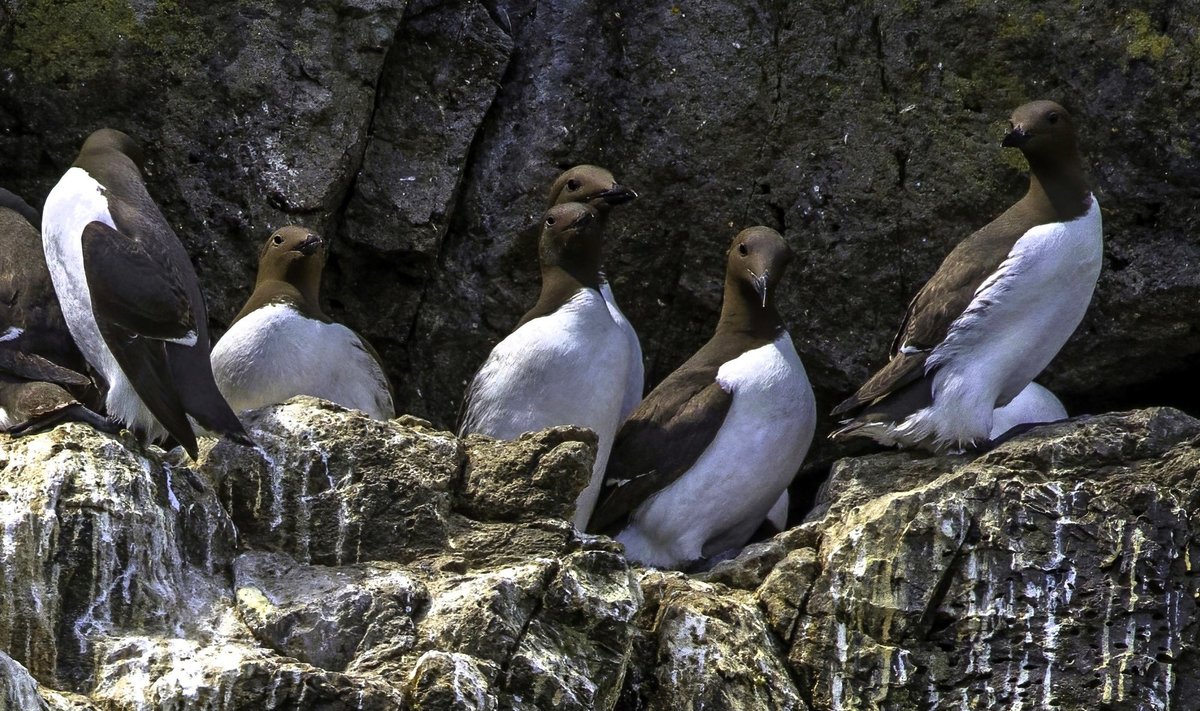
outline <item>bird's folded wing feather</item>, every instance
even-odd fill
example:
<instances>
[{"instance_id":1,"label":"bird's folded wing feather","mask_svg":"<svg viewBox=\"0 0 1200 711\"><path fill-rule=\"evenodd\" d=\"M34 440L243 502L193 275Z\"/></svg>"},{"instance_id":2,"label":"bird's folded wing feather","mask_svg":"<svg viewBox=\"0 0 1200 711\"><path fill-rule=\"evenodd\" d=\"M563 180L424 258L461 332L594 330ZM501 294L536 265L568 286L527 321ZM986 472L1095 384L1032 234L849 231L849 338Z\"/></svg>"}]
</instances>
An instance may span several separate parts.
<instances>
[{"instance_id":1,"label":"bird's folded wing feather","mask_svg":"<svg viewBox=\"0 0 1200 711\"><path fill-rule=\"evenodd\" d=\"M1014 233L1011 229L983 229L969 237L952 250L934 275L913 298L891 346L889 362L862 385L855 394L837 406L831 413L835 416L853 412L913 382L925 374L925 363L930 353L945 337L951 325L969 306L977 290L1000 266L1023 231Z\"/></svg>"},{"instance_id":2,"label":"bird's folded wing feather","mask_svg":"<svg viewBox=\"0 0 1200 711\"><path fill-rule=\"evenodd\" d=\"M86 376L68 368L62 367L39 355L26 353L10 349L0 349L0 373L30 381L54 383L65 386L86 387L92 383Z\"/></svg>"},{"instance_id":3,"label":"bird's folded wing feather","mask_svg":"<svg viewBox=\"0 0 1200 711\"><path fill-rule=\"evenodd\" d=\"M158 340L143 338L113 324L101 323L100 328L101 334L122 371L133 385L138 396L163 427L195 458L197 450L196 438L173 380L166 352L167 344Z\"/></svg>"},{"instance_id":4,"label":"bird's folded wing feather","mask_svg":"<svg viewBox=\"0 0 1200 711\"><path fill-rule=\"evenodd\" d=\"M81 238L85 273L94 311L98 321L103 320L142 337L180 342L195 338L196 326L187 294L178 275L162 260L155 259L140 242L101 222L93 221L85 227Z\"/></svg>"},{"instance_id":5,"label":"bird's folded wing feather","mask_svg":"<svg viewBox=\"0 0 1200 711\"><path fill-rule=\"evenodd\" d=\"M733 396L716 381L717 367L689 369L685 366L673 374L643 401L621 428L615 438L599 500L588 526L590 532L612 533L623 525L633 511L651 496L669 485L690 469L716 436L730 408Z\"/></svg>"}]
</instances>

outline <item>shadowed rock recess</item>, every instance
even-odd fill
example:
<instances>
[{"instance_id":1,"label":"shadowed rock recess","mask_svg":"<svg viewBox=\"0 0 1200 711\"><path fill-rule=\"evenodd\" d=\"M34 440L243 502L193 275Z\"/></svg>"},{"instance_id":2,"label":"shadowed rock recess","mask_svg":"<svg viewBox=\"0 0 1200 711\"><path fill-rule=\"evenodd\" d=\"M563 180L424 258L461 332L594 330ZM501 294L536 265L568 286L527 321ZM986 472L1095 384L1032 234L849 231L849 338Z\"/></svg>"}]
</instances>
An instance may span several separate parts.
<instances>
[{"instance_id":1,"label":"shadowed rock recess","mask_svg":"<svg viewBox=\"0 0 1200 711\"><path fill-rule=\"evenodd\" d=\"M564 519L589 474L595 437L583 430L556 428L501 444L475 435L463 441L410 417L382 423L307 397L249 415L258 451L208 439L195 465L73 424L20 440L0 436L0 707L16 709L797 709L1183 709L1200 694L1197 540L1194 512L1200 508L1200 421L1166 408L1088 417L1037 429L975 459L885 454L840 460L811 519L698 576L630 568L614 541L576 533Z\"/></svg>"}]
</instances>

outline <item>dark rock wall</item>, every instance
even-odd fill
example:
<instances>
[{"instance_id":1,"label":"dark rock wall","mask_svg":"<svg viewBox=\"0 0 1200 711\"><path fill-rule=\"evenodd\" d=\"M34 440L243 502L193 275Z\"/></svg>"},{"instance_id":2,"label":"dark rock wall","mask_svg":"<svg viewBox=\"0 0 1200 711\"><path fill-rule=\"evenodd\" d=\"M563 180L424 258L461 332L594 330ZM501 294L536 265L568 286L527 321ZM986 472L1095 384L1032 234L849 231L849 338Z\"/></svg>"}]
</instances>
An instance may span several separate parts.
<instances>
[{"instance_id":1,"label":"dark rock wall","mask_svg":"<svg viewBox=\"0 0 1200 711\"><path fill-rule=\"evenodd\" d=\"M560 169L585 160L606 165L644 197L612 218L607 266L619 300L642 338L652 386L708 338L719 306L723 249L737 229L757 222L778 227L799 254L780 303L825 411L881 362L908 300L952 245L1020 195L1024 182L1020 155L999 148L1010 109L1031 98L1056 98L1075 113L1106 225L1106 264L1090 315L1043 379L1078 410L1166 401L1196 410L1200 397L1173 380L1200 362L1200 209L1200 85L1200 8L1194 3L1141 0L1135 3L925 2L601 2L334 0L288 3L259 0L10 0L0 5L0 182L39 205L88 132L103 125L125 129L147 144L151 192L188 246L204 283L214 330L220 333L248 294L259 244L274 227L300 221L335 238L323 294L332 314L368 336L384 356L401 400L396 408L451 426L465 380L535 297L536 273L532 231L549 182Z\"/></svg>"}]
</instances>

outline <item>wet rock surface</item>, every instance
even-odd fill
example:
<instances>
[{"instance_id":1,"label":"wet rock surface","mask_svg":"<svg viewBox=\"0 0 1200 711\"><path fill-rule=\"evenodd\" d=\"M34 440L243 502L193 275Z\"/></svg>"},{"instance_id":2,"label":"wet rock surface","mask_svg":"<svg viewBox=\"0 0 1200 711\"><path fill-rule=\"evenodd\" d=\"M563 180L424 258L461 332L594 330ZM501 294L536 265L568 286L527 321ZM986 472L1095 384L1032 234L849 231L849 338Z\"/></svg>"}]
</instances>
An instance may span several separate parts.
<instances>
[{"instance_id":1,"label":"wet rock surface","mask_svg":"<svg viewBox=\"0 0 1200 711\"><path fill-rule=\"evenodd\" d=\"M631 568L611 539L579 535L563 518L590 462L592 437L574 428L551 429L507 444L472 436L463 442L412 417L382 423L309 397L251 414L257 450L207 440L199 464L74 424L22 439L0 438L0 563L0 701L20 709L836 709L1186 708L1200 678L1192 643L1200 629L1195 513L1200 506L1200 421L1165 407L1084 418L1038 428L978 457L925 457L893 452L839 460L810 520L698 575ZM482 499L466 472L504 476ZM545 480L558 476L569 492L548 497Z\"/></svg>"},{"instance_id":2,"label":"wet rock surface","mask_svg":"<svg viewBox=\"0 0 1200 711\"><path fill-rule=\"evenodd\" d=\"M613 708L629 659L633 618L641 604L640 588L616 546L609 539L581 538L562 517L584 482L595 438L576 429L549 430L507 445L472 437L468 445L411 417L383 423L311 398L298 398L288 404L251 413L246 420L258 449L207 440L198 464L72 425L21 440L0 439L0 508L4 525L1 648L8 652L0 691L12 698L52 699L53 694L76 694L101 708L326 709L462 708L462 699L484 698L484 708ZM563 497L521 496L522 487L509 483L508 511L521 507L519 522L502 514L476 521L458 512L480 504L478 494L454 495L466 471L501 471L544 492L549 477L566 489Z\"/></svg>"},{"instance_id":3,"label":"wet rock surface","mask_svg":"<svg viewBox=\"0 0 1200 711\"><path fill-rule=\"evenodd\" d=\"M1160 409L1094 417L1041 428L972 461L950 458L910 461L908 455L881 455L840 462L831 478L828 513L805 526L821 528L820 546L792 550L757 592L796 674L818 708L851 708L868 696L881 708L1164 708L1187 704L1200 677L1191 648L1199 621L1196 604L1200 589L1191 561L1195 554L1200 422L1172 410Z\"/></svg>"}]
</instances>

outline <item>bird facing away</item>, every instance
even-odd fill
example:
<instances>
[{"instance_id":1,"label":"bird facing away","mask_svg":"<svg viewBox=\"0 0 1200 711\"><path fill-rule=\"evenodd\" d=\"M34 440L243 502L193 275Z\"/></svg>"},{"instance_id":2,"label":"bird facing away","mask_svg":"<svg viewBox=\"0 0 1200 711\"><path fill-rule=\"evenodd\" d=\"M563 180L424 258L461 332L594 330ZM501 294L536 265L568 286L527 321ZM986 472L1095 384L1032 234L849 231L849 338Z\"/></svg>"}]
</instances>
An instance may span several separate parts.
<instances>
[{"instance_id":1,"label":"bird facing away","mask_svg":"<svg viewBox=\"0 0 1200 711\"><path fill-rule=\"evenodd\" d=\"M912 301L892 346L889 362L832 412L836 415L854 415L832 437L866 436L884 444L925 448L936 452L959 450L987 443L992 428L993 410L1013 399L1049 364L1082 320L1098 279L1102 260L1102 225L1099 205L1085 182L1071 116L1061 105L1048 101L1035 101L1015 109L1003 146L1020 148L1031 169L1028 193L999 217L958 244Z\"/></svg>"},{"instance_id":2,"label":"bird facing away","mask_svg":"<svg viewBox=\"0 0 1200 711\"><path fill-rule=\"evenodd\" d=\"M262 246L255 289L227 332L218 340L211 357L218 388L237 412L283 402L296 395L310 395L364 412L374 419L386 420L394 416L393 393L377 353L366 340L350 329L332 321L319 307L320 280L327 256L326 242L318 235L301 226L287 226L273 233Z\"/></svg>"},{"instance_id":3,"label":"bird facing away","mask_svg":"<svg viewBox=\"0 0 1200 711\"><path fill-rule=\"evenodd\" d=\"M628 203L637 198L636 192L617 183L611 172L598 166L584 164L576 166L560 174L551 187L548 207L569 202L580 202L588 205L596 211L599 223L597 229L602 231L606 225L611 207ZM614 320L623 332L629 353L630 367L628 371L621 411L621 420L629 415L641 400L644 390L644 366L640 341L636 333L617 304L609 282L602 271L600 278L600 292Z\"/></svg>"},{"instance_id":4,"label":"bird facing away","mask_svg":"<svg viewBox=\"0 0 1200 711\"><path fill-rule=\"evenodd\" d=\"M614 443L599 502L589 524L589 532L615 535L631 560L656 567L681 568L705 559L719 559L740 550L775 507L801 465L812 440L816 417L814 396L804 368L775 306L775 294L793 253L778 233L768 227L752 227L737 234L728 252L722 310L714 335L701 349L655 388L622 426Z\"/></svg>"},{"instance_id":5,"label":"bird facing away","mask_svg":"<svg viewBox=\"0 0 1200 711\"><path fill-rule=\"evenodd\" d=\"M48 195L42 221L44 254L67 325L82 354L107 384L106 401L108 415L144 438L157 440L172 436L194 459L197 455L196 437L189 416L201 426L243 444L254 444L216 387L211 369L205 304L196 274L183 246L148 193L141 172L142 151L130 137L116 130L101 129L88 136L76 160Z\"/></svg>"},{"instance_id":6,"label":"bird facing away","mask_svg":"<svg viewBox=\"0 0 1200 711\"><path fill-rule=\"evenodd\" d=\"M68 330L55 295L42 250L40 233L33 225L40 224L40 215L15 195L0 187L0 431L15 435L36 433L68 420L82 421L105 431L114 431L114 424L85 405L84 401L97 394L91 380L83 373L86 365Z\"/></svg>"},{"instance_id":7,"label":"bird facing away","mask_svg":"<svg viewBox=\"0 0 1200 711\"><path fill-rule=\"evenodd\" d=\"M513 332L497 344L474 377L467 392L460 434L478 433L509 441L524 433L559 425L572 425L590 428L598 436L598 448L591 481L577 499L574 523L582 531L594 505L620 416L630 362L627 341L599 292L602 237L596 211L583 203L569 202L552 207L545 213L539 244L541 291L537 303L524 315Z\"/></svg>"}]
</instances>

